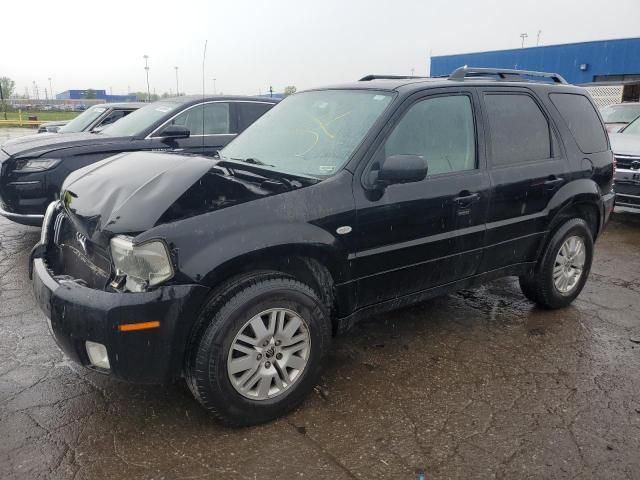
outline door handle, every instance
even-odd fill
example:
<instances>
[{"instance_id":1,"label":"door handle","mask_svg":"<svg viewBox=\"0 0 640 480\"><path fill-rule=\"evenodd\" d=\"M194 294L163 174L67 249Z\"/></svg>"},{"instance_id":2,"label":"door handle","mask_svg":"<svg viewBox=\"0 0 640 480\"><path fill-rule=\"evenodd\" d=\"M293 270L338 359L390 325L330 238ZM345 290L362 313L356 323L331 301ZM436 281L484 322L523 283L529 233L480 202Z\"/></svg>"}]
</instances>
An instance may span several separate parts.
<instances>
[{"instance_id":1,"label":"door handle","mask_svg":"<svg viewBox=\"0 0 640 480\"><path fill-rule=\"evenodd\" d=\"M558 186L564 182L564 179L561 177L551 177L542 184L549 190L553 190L558 187Z\"/></svg>"},{"instance_id":2,"label":"door handle","mask_svg":"<svg viewBox=\"0 0 640 480\"><path fill-rule=\"evenodd\" d=\"M468 191L463 191L458 194L459 195L452 200L460 206L467 206L480 200L480 193L472 193Z\"/></svg>"}]
</instances>

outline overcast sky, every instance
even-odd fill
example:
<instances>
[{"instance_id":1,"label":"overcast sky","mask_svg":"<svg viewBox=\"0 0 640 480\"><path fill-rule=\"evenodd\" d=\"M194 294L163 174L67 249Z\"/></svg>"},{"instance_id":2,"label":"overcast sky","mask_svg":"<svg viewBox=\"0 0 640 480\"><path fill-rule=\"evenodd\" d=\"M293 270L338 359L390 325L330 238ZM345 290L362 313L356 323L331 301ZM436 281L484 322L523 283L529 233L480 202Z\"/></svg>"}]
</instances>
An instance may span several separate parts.
<instances>
[{"instance_id":1,"label":"overcast sky","mask_svg":"<svg viewBox=\"0 0 640 480\"><path fill-rule=\"evenodd\" d=\"M51 76L55 92L71 89L103 88L119 94L146 89L143 54L149 55L151 90L159 93L175 89L175 66L179 67L180 90L192 93L202 92L202 57L204 41L208 40L205 73L207 92L212 93L215 76L218 93L254 94L267 92L270 86L281 92L286 85L296 85L298 89L353 80L369 73L406 74L427 75L429 68L429 56L520 47L520 32L528 33L527 46L534 46L539 29L541 45L640 36L640 0L617 0L610 4L600 0L565 1L557 0L518 1L478 0L437 1L401 0L280 0L256 1L238 0L180 1L112 0L97 2L83 0L31 1L4 0L2 5L0 75L14 78L20 94L36 80L42 98Z\"/></svg>"}]
</instances>

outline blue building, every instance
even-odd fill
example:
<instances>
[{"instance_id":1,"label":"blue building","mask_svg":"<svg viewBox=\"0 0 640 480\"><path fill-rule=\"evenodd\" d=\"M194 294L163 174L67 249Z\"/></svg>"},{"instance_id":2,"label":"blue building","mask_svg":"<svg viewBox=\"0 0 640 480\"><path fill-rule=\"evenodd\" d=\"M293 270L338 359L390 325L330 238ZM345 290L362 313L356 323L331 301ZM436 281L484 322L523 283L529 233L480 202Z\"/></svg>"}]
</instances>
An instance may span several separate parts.
<instances>
[{"instance_id":1,"label":"blue building","mask_svg":"<svg viewBox=\"0 0 640 480\"><path fill-rule=\"evenodd\" d=\"M137 101L137 97L134 95L108 95L105 90L95 89L95 100L102 100L107 103L110 102L133 102ZM56 95L56 99L61 100L83 100L87 99L87 90L68 90Z\"/></svg>"},{"instance_id":2,"label":"blue building","mask_svg":"<svg viewBox=\"0 0 640 480\"><path fill-rule=\"evenodd\" d=\"M628 38L567 44L494 51L437 56L431 58L431 76L440 76L447 75L457 68L466 65L473 67L514 68L516 69L553 72L560 74L569 82L574 84L613 83L640 86L640 38Z\"/></svg>"}]
</instances>

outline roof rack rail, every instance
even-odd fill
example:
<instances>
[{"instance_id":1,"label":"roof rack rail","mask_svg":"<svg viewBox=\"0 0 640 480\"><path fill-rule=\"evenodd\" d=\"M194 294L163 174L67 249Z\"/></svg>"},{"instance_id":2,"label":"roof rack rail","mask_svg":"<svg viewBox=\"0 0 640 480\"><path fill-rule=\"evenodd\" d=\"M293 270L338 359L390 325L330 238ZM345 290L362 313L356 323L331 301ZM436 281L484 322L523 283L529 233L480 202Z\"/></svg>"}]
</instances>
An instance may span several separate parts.
<instances>
[{"instance_id":1,"label":"roof rack rail","mask_svg":"<svg viewBox=\"0 0 640 480\"><path fill-rule=\"evenodd\" d=\"M396 80L397 79L422 79L427 78L429 77L413 76L405 76L385 75L368 75L359 79L359 81L370 81L380 79Z\"/></svg>"},{"instance_id":2,"label":"roof rack rail","mask_svg":"<svg viewBox=\"0 0 640 480\"><path fill-rule=\"evenodd\" d=\"M556 73L543 72L511 69L481 68L476 68L464 66L457 69L449 75L448 79L456 81L464 81L466 77L491 76L496 76L503 80L508 80L521 79L525 76L548 78L559 84L567 84L568 82L560 75Z\"/></svg>"}]
</instances>

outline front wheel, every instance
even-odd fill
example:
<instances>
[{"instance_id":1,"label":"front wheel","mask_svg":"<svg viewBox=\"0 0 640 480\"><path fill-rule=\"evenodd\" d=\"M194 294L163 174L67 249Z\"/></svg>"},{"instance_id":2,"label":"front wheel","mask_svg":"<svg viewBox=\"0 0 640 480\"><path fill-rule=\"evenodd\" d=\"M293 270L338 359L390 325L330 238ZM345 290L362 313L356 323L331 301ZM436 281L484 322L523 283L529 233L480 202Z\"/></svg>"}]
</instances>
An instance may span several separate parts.
<instances>
[{"instance_id":1,"label":"front wheel","mask_svg":"<svg viewBox=\"0 0 640 480\"><path fill-rule=\"evenodd\" d=\"M195 397L222 422L231 426L244 426L266 422L284 414L299 404L317 382L325 355L329 348L331 333L330 321L321 301L312 289L290 277L277 274L267 274L252 278L226 292L223 298L215 298L204 312L205 317L201 335L193 344L187 363L187 382Z\"/></svg>"},{"instance_id":2,"label":"front wheel","mask_svg":"<svg viewBox=\"0 0 640 480\"><path fill-rule=\"evenodd\" d=\"M525 296L542 307L552 309L562 308L570 304L579 294L585 285L591 267L593 256L593 240L591 232L586 222L580 218L573 218L561 225L554 233L546 248L542 258L533 274L520 277L520 285Z\"/></svg>"}]
</instances>

